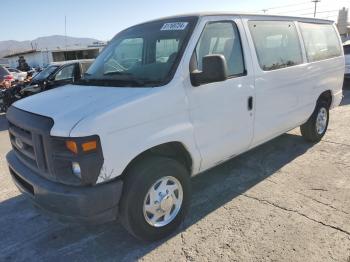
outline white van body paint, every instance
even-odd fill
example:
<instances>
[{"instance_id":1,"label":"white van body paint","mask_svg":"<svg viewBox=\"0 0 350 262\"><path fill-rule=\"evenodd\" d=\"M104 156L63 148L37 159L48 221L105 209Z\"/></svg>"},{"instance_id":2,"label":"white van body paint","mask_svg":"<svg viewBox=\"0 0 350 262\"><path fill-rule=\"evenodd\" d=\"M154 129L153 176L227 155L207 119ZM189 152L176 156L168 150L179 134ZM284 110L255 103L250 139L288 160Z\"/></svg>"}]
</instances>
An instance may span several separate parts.
<instances>
[{"instance_id":1,"label":"white van body paint","mask_svg":"<svg viewBox=\"0 0 350 262\"><path fill-rule=\"evenodd\" d=\"M318 98L322 92L330 90L332 94L332 107L338 106L342 98L342 85L344 73L344 55L318 62L308 63L306 58L303 41L300 39L303 55L303 64L265 72L260 68L251 35L247 24L247 20L257 20L294 21L297 27L299 21L319 23L331 23L330 21L313 19L274 16L229 14L201 14L198 22L183 55L173 78L167 85L153 88L125 88L93 86L76 86L70 85L42 93L15 103L14 106L23 110L52 118L55 122L50 135L62 137L78 137L96 135L100 136L104 160L104 166L98 179L97 183L105 182L120 175L131 161L141 153L155 146L170 142L181 142L193 159L192 176L204 171L221 162L261 144L307 121L314 109ZM222 82L212 83L197 87L191 85L189 67L191 57L203 29L207 23L222 20L235 22L239 30L247 75L228 79ZM253 111L247 111L247 100L251 96L253 100Z\"/></svg>"}]
</instances>

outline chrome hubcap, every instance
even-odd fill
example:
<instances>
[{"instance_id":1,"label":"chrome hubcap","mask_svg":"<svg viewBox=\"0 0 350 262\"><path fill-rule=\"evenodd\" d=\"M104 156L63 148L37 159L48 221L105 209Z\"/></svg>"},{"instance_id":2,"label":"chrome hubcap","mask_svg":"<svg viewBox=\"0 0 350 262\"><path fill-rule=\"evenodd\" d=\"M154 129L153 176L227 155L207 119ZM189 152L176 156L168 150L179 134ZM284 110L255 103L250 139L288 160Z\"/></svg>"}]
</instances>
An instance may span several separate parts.
<instances>
[{"instance_id":1,"label":"chrome hubcap","mask_svg":"<svg viewBox=\"0 0 350 262\"><path fill-rule=\"evenodd\" d=\"M316 120L316 130L318 134L322 134L325 130L327 125L327 120L328 118L327 111L326 109L322 107L319 111Z\"/></svg>"},{"instance_id":2,"label":"chrome hubcap","mask_svg":"<svg viewBox=\"0 0 350 262\"><path fill-rule=\"evenodd\" d=\"M183 199L183 190L181 185L179 181L174 177L170 176L166 176L156 181L149 190L145 198L143 208L143 213L146 220L151 226L157 227L161 227L166 225L170 223L175 218L179 211L180 211Z\"/></svg>"}]
</instances>

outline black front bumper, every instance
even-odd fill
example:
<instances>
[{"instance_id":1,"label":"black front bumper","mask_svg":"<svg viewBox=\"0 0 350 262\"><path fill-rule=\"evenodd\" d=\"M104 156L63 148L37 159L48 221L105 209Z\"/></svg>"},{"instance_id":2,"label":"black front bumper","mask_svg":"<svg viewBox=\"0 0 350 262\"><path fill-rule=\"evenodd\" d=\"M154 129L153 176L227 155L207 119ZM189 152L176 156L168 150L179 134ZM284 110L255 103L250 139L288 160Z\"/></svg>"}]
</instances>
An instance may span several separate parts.
<instances>
[{"instance_id":1,"label":"black front bumper","mask_svg":"<svg viewBox=\"0 0 350 262\"><path fill-rule=\"evenodd\" d=\"M28 196L34 203L45 211L55 216L61 220L88 223L102 223L116 219L118 211L118 204L121 196L123 184L122 180L117 180L100 185L80 187L78 186L70 186L50 181L38 175L18 159L14 151L10 151L6 156L12 178L19 190Z\"/></svg>"}]
</instances>

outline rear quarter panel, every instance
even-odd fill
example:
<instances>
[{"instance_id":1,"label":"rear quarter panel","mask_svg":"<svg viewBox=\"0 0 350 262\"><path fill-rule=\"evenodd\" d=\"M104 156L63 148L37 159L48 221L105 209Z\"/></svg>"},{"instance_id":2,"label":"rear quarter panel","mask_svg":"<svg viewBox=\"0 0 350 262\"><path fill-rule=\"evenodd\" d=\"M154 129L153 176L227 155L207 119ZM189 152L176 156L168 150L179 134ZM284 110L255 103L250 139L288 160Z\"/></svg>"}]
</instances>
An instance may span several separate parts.
<instances>
[{"instance_id":1,"label":"rear quarter panel","mask_svg":"<svg viewBox=\"0 0 350 262\"><path fill-rule=\"evenodd\" d=\"M328 90L332 92L333 99L332 103L332 107L338 106L340 103L342 95L342 88L344 77L344 56L339 56L341 57L337 57L317 62L309 63L306 69L307 74L306 81L308 84L309 88L306 89L304 100L303 98L302 103L308 107L307 115L311 115L315 107L317 100L321 93Z\"/></svg>"}]
</instances>

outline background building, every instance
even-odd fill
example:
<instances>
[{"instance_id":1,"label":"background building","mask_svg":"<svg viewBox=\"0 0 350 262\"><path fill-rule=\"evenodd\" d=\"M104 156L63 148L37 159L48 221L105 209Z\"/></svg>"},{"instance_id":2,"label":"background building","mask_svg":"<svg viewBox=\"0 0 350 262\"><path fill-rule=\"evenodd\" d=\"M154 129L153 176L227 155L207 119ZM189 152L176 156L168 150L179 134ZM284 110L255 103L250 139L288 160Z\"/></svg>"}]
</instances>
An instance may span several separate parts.
<instances>
[{"instance_id":1,"label":"background building","mask_svg":"<svg viewBox=\"0 0 350 262\"><path fill-rule=\"evenodd\" d=\"M44 50L31 50L20 52L14 53L10 55L5 56L8 62L8 66L16 68L18 65L18 60L21 55L24 58L30 67L44 67L53 62L66 61L70 60L83 59L92 59L96 58L99 53L103 48L105 46L101 45L102 46L93 47L66 49Z\"/></svg>"}]
</instances>

